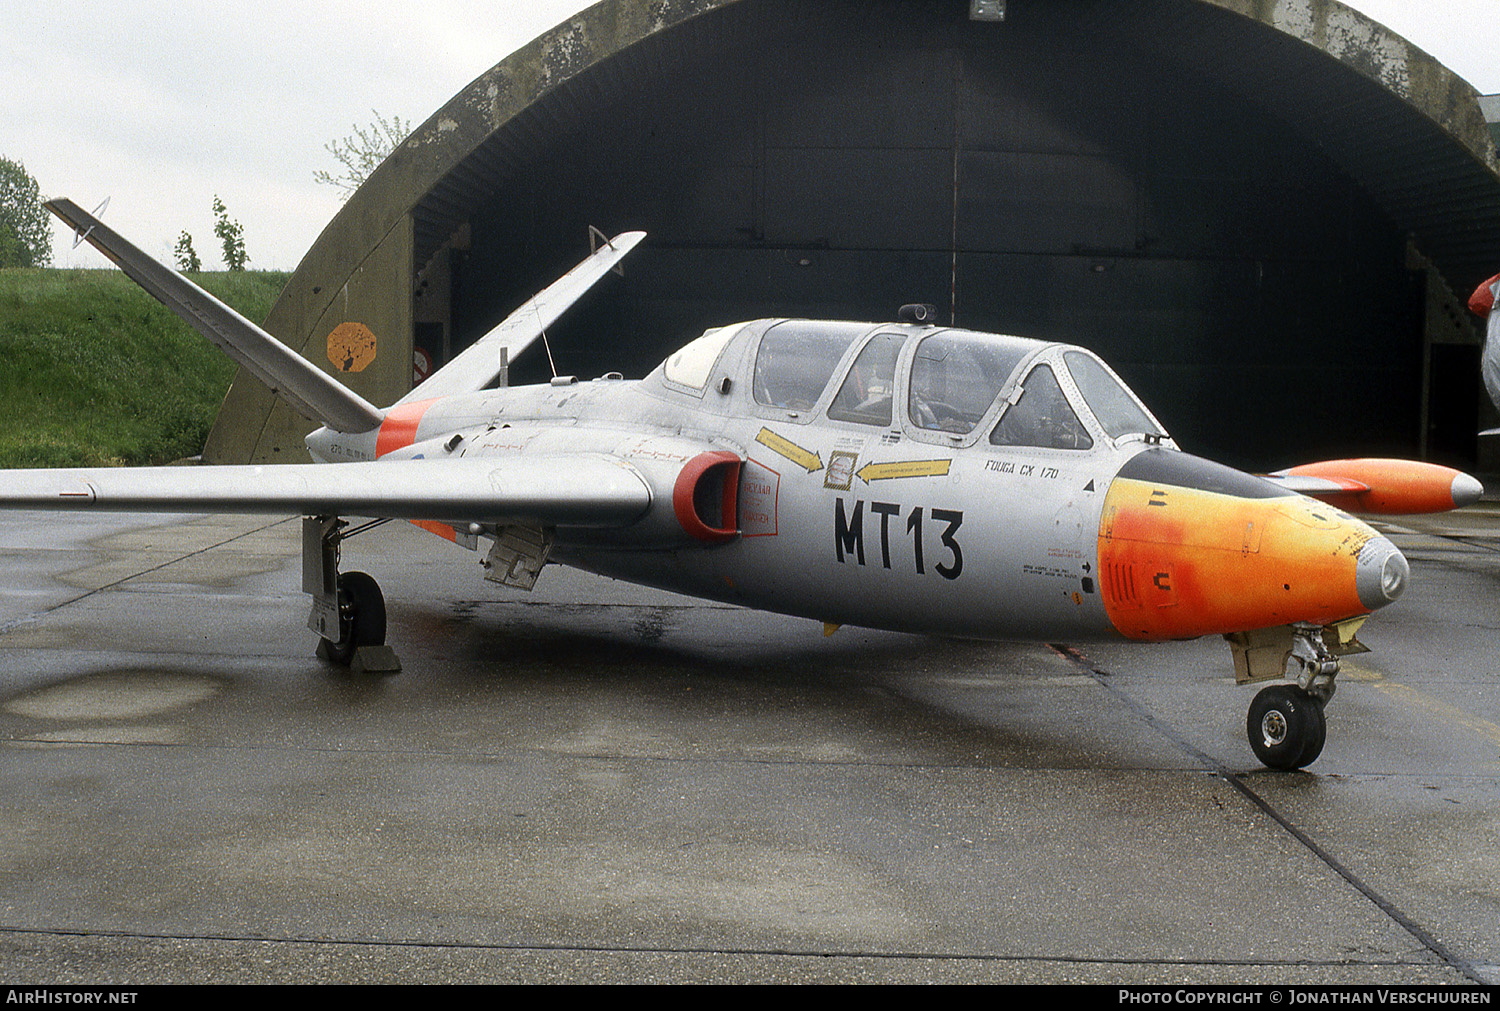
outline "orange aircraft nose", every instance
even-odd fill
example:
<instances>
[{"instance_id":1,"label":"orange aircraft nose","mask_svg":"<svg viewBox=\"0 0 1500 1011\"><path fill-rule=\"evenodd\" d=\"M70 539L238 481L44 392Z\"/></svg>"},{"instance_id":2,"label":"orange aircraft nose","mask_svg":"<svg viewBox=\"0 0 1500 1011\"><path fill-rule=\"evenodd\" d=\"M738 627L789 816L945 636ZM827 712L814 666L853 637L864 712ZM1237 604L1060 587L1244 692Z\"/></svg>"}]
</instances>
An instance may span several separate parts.
<instances>
[{"instance_id":1,"label":"orange aircraft nose","mask_svg":"<svg viewBox=\"0 0 1500 1011\"><path fill-rule=\"evenodd\" d=\"M1100 591L1110 620L1125 637L1147 640L1181 639L1306 622L1324 626L1366 613L1398 599L1410 574L1406 560L1394 544L1367 525L1327 505L1284 490L1268 482L1200 458L1164 449L1147 449L1124 465L1107 492L1099 536Z\"/></svg>"}]
</instances>

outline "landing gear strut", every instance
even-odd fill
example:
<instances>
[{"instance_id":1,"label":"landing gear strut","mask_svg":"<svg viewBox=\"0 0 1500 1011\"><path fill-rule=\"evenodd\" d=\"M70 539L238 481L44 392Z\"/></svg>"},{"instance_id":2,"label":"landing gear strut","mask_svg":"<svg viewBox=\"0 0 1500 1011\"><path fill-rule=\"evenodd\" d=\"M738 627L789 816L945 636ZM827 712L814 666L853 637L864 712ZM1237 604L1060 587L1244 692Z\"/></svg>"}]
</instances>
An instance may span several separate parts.
<instances>
[{"instance_id":1,"label":"landing gear strut","mask_svg":"<svg viewBox=\"0 0 1500 1011\"><path fill-rule=\"evenodd\" d=\"M339 543L346 538L370 528L383 520L346 531L347 522L335 517L303 517L303 589L313 597L308 626L321 636L316 655L359 673L393 673L401 670L399 661L391 648L385 644L386 616L383 594L374 578L362 572L338 573Z\"/></svg>"},{"instance_id":2,"label":"landing gear strut","mask_svg":"<svg viewBox=\"0 0 1500 1011\"><path fill-rule=\"evenodd\" d=\"M1327 728L1324 709L1336 690L1335 679L1340 667L1340 656L1366 650L1354 637L1361 620L1325 627L1307 623L1227 636L1235 652L1236 676L1241 683L1285 676L1297 683L1267 686L1254 697L1247 716L1246 731L1252 750L1261 762L1272 769L1291 770L1306 767L1319 757L1326 741Z\"/></svg>"}]
</instances>

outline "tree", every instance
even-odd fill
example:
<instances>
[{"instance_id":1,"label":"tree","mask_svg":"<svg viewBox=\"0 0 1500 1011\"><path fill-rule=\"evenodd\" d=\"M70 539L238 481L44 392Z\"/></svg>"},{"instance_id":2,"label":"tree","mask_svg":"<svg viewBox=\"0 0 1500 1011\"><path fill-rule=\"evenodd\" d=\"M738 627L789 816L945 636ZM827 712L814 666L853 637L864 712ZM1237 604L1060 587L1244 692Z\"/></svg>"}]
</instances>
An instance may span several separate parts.
<instances>
[{"instance_id":1,"label":"tree","mask_svg":"<svg viewBox=\"0 0 1500 1011\"><path fill-rule=\"evenodd\" d=\"M8 224L0 221L0 268L15 266L25 266L29 261L29 249L22 243Z\"/></svg>"},{"instance_id":2,"label":"tree","mask_svg":"<svg viewBox=\"0 0 1500 1011\"><path fill-rule=\"evenodd\" d=\"M194 272L201 271L202 267L200 258L193 247L191 235L185 231L181 232L174 252L178 269L183 271Z\"/></svg>"},{"instance_id":3,"label":"tree","mask_svg":"<svg viewBox=\"0 0 1500 1011\"><path fill-rule=\"evenodd\" d=\"M323 170L314 171L315 182L337 186L341 191L341 200L356 190L368 176L411 132L412 124L395 115L388 121L373 109L375 120L369 127L352 126L353 133L346 137L325 144L325 148L343 167L343 172L337 175Z\"/></svg>"},{"instance_id":4,"label":"tree","mask_svg":"<svg viewBox=\"0 0 1500 1011\"><path fill-rule=\"evenodd\" d=\"M227 214L227 208L216 194L213 203L213 208L216 218L215 233L221 241L224 261L230 271L243 271L249 259L244 247L242 227L238 221L231 221Z\"/></svg>"},{"instance_id":5,"label":"tree","mask_svg":"<svg viewBox=\"0 0 1500 1011\"><path fill-rule=\"evenodd\" d=\"M41 204L37 183L20 162L0 156L0 267L43 267L51 265L51 230L47 214Z\"/></svg>"}]
</instances>

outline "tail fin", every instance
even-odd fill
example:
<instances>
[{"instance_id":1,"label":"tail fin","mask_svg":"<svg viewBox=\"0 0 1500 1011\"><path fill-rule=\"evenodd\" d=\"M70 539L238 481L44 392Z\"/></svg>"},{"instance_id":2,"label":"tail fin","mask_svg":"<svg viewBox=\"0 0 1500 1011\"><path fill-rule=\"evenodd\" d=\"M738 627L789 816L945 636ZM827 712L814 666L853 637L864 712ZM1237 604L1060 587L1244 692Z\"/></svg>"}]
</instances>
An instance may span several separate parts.
<instances>
[{"instance_id":1,"label":"tail fin","mask_svg":"<svg viewBox=\"0 0 1500 1011\"><path fill-rule=\"evenodd\" d=\"M367 432L379 427L385 416L383 412L188 279L150 257L67 199L47 201L46 208L76 230L78 234L116 264L124 273L282 397L306 417L345 433Z\"/></svg>"},{"instance_id":2,"label":"tail fin","mask_svg":"<svg viewBox=\"0 0 1500 1011\"><path fill-rule=\"evenodd\" d=\"M500 323L418 386L397 404L480 390L496 378L507 361L512 361L594 285L608 273L646 236L644 231L622 233L609 240L566 274L524 303Z\"/></svg>"}]
</instances>

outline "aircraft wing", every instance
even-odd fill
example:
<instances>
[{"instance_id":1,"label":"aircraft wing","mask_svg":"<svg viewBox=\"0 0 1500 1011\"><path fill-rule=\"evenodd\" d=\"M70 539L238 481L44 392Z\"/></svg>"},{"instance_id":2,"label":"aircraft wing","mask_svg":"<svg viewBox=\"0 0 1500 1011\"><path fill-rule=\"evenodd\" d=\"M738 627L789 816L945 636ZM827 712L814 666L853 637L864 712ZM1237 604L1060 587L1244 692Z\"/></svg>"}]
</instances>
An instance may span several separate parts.
<instances>
[{"instance_id":1,"label":"aircraft wing","mask_svg":"<svg viewBox=\"0 0 1500 1011\"><path fill-rule=\"evenodd\" d=\"M218 512L279 515L350 515L454 522L494 522L596 527L625 526L639 518L651 504L651 491L641 476L630 465L601 453L507 459L488 458L280 465L10 470L0 471L0 508L149 512Z\"/></svg>"},{"instance_id":2,"label":"aircraft wing","mask_svg":"<svg viewBox=\"0 0 1500 1011\"><path fill-rule=\"evenodd\" d=\"M502 368L502 350L507 362L512 361L538 338L597 282L613 269L645 236L646 232L636 231L618 234L559 279L524 303L495 327L400 400L399 404L482 390L498 376Z\"/></svg>"},{"instance_id":3,"label":"aircraft wing","mask_svg":"<svg viewBox=\"0 0 1500 1011\"><path fill-rule=\"evenodd\" d=\"M179 273L156 261L69 200L56 198L43 205L118 266L128 276L288 402L308 419L320 422L337 431L349 433L366 432L378 428L384 418L383 412L259 327Z\"/></svg>"},{"instance_id":4,"label":"aircraft wing","mask_svg":"<svg viewBox=\"0 0 1500 1011\"><path fill-rule=\"evenodd\" d=\"M1287 490L1311 497L1328 496L1346 494L1361 494L1370 490L1368 485L1352 479L1337 477L1323 477L1282 472L1277 474L1263 475L1265 479Z\"/></svg>"}]
</instances>

